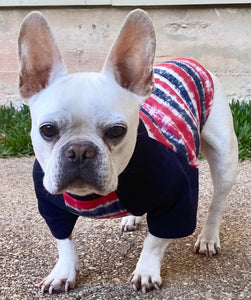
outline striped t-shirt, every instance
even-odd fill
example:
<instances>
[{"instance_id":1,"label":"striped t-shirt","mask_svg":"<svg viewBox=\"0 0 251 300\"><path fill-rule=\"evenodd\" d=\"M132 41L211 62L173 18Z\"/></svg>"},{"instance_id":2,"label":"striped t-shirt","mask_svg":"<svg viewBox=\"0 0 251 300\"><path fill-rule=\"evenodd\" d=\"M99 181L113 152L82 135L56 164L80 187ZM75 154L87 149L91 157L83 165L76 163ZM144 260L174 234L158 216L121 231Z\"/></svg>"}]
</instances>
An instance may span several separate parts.
<instances>
[{"instance_id":1,"label":"striped t-shirt","mask_svg":"<svg viewBox=\"0 0 251 300\"><path fill-rule=\"evenodd\" d=\"M200 133L211 109L214 90L212 79L206 69L202 67L199 63L191 59L179 58L155 66L154 70L155 86L154 92L146 102L142 106L140 110L140 117L144 123L148 131L150 137L154 138L182 156L186 157L188 162L191 166L198 167L197 158L199 153L200 141Z\"/></svg>"},{"instance_id":2,"label":"striped t-shirt","mask_svg":"<svg viewBox=\"0 0 251 300\"><path fill-rule=\"evenodd\" d=\"M129 214L140 215L147 213L148 226L151 233L156 236L168 238L182 237L192 233L195 227L198 196L198 168L197 160L200 144L200 133L211 109L213 96L213 82L208 72L199 64L192 60L180 58L156 65L154 69L155 87L154 92L140 108L140 122L137 141L134 153L127 167L119 176L119 182L117 190L105 196L81 197L68 194L53 196L44 191L41 168L36 161L34 168L34 178L40 213L42 214L55 237L64 238L70 234L78 216L82 216L94 218L102 218L121 217ZM48 205L53 206L49 210Z\"/></svg>"}]
</instances>

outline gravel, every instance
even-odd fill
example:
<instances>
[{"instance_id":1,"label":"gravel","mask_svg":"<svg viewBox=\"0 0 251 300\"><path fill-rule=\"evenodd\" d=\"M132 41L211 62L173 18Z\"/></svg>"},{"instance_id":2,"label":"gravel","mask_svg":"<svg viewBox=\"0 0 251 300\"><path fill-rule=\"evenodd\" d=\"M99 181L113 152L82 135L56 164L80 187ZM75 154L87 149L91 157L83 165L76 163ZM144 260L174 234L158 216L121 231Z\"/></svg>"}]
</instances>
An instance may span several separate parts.
<instances>
[{"instance_id":1,"label":"gravel","mask_svg":"<svg viewBox=\"0 0 251 300\"><path fill-rule=\"evenodd\" d=\"M80 273L78 277L77 287L66 294L41 295L38 285L41 280L52 268L57 258L56 246L47 226L38 213L31 175L34 158L15 158L11 159L0 159L0 206L1 210L0 219L0 300L62 299L78 300L85 299L162 299L187 299L191 300L202 299L250 299L251 289L250 266L250 238L251 232L250 221L251 161L240 162L239 175L233 188L228 198L228 203L221 229L221 240L222 254L209 259L193 253L193 247L205 216L210 198L212 194L212 186L206 161L200 161L201 170L200 175L201 184L198 217L198 225L194 234L186 238L180 239L171 244L165 254L162 265L162 273L163 285L160 291L154 291L146 295L133 291L128 284L128 279L136 264L147 230L145 221L137 232L120 234L119 225L121 220L95 220L80 218L75 228L74 235L80 257Z\"/></svg>"}]
</instances>

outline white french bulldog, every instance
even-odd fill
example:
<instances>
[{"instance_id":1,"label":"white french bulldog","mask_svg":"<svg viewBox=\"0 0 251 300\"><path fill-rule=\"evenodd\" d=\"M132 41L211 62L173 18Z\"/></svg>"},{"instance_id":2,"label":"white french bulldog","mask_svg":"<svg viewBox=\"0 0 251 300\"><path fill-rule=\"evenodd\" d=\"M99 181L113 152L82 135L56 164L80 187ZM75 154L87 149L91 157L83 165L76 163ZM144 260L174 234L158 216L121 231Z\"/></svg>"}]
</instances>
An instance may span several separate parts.
<instances>
[{"instance_id":1,"label":"white french bulldog","mask_svg":"<svg viewBox=\"0 0 251 300\"><path fill-rule=\"evenodd\" d=\"M20 69L20 93L30 107L32 122L31 136L37 161L34 166L34 180L40 213L45 219L58 243L59 259L53 270L41 283L41 292L66 291L75 286L78 267L78 256L71 235L72 230L79 215L96 218L123 217L121 226L123 231L136 229L143 214L147 213L149 233L145 240L140 258L130 280L133 288L144 292L159 288L162 282L160 275L161 262L165 249L172 239L189 235L193 232L196 224L196 214L198 195L198 169L197 158L199 150L204 153L209 163L214 186L214 193L205 224L195 244L195 251L210 257L220 252L219 230L226 199L236 176L238 161L238 149L230 109L216 78L195 61L183 58L175 59L153 67L155 51L155 36L152 24L148 16L144 11L137 9L128 15L109 53L101 73L85 73L67 74L61 56L45 18L38 12L31 13L23 20L18 41Z\"/></svg>"}]
</instances>

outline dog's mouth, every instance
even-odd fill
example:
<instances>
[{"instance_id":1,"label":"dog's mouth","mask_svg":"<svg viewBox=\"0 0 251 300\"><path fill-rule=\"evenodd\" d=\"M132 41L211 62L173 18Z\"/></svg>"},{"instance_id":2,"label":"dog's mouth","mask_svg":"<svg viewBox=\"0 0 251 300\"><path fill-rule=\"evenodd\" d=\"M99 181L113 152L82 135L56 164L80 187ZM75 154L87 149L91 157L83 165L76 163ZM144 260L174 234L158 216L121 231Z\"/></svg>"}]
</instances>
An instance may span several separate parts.
<instances>
[{"instance_id":1,"label":"dog's mouth","mask_svg":"<svg viewBox=\"0 0 251 300\"><path fill-rule=\"evenodd\" d=\"M83 177L79 176L75 177L77 178L74 178L70 181L63 187L61 187L61 193L65 192L66 193L74 197L79 200L91 200L97 198L100 194L101 190L97 183L95 183L87 182Z\"/></svg>"},{"instance_id":2,"label":"dog's mouth","mask_svg":"<svg viewBox=\"0 0 251 300\"><path fill-rule=\"evenodd\" d=\"M105 192L106 180L105 176L102 176L92 169L86 168L85 169L73 168L70 166L64 166L61 171L57 177L57 181L56 185L57 187L58 193L68 192L72 194L81 195L79 196L84 196L92 194L104 194Z\"/></svg>"},{"instance_id":3,"label":"dog's mouth","mask_svg":"<svg viewBox=\"0 0 251 300\"><path fill-rule=\"evenodd\" d=\"M68 189L74 189L87 190L85 189L89 190L90 188L90 184L91 183L87 184L86 180L81 177L82 176L76 176L78 177L74 178L70 181L69 182L66 187Z\"/></svg>"},{"instance_id":4,"label":"dog's mouth","mask_svg":"<svg viewBox=\"0 0 251 300\"><path fill-rule=\"evenodd\" d=\"M88 183L80 177L78 177L64 185L59 186L58 189L60 194L65 192L71 195L73 195L79 197L79 200L83 200L81 199L82 197L84 201L86 199L85 198L89 200L93 199L98 196L107 194L107 193L103 187L97 183Z\"/></svg>"},{"instance_id":5,"label":"dog's mouth","mask_svg":"<svg viewBox=\"0 0 251 300\"><path fill-rule=\"evenodd\" d=\"M72 195L76 195L81 198L82 196L84 201L86 196L88 200L100 196L104 196L112 192L116 189L116 183L112 184L112 180L104 176L99 175L95 173L96 174L89 174L89 176L80 176L83 174L78 174L74 176L65 176L58 179L57 185L57 194L68 193Z\"/></svg>"}]
</instances>

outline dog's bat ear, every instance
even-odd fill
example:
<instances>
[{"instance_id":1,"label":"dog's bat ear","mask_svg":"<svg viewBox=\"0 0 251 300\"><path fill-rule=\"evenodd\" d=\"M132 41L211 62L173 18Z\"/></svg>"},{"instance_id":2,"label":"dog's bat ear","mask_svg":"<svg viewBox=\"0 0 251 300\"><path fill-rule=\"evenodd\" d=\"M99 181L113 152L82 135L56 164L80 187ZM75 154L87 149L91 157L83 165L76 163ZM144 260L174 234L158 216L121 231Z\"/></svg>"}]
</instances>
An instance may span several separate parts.
<instances>
[{"instance_id":1,"label":"dog's bat ear","mask_svg":"<svg viewBox=\"0 0 251 300\"><path fill-rule=\"evenodd\" d=\"M66 73L60 52L55 42L47 22L42 14L38 12L32 12L25 18L21 26L18 41L18 52L20 69L19 72L19 88L21 96L26 100L43 89L57 78L65 74Z\"/></svg>"},{"instance_id":2,"label":"dog's bat ear","mask_svg":"<svg viewBox=\"0 0 251 300\"><path fill-rule=\"evenodd\" d=\"M112 72L117 82L123 87L136 94L144 97L148 97L154 89L153 68L153 63L155 55L156 40L153 25L147 13L140 9L136 9L129 13L125 20L115 41L109 53L105 64L103 68L103 72Z\"/></svg>"}]
</instances>

